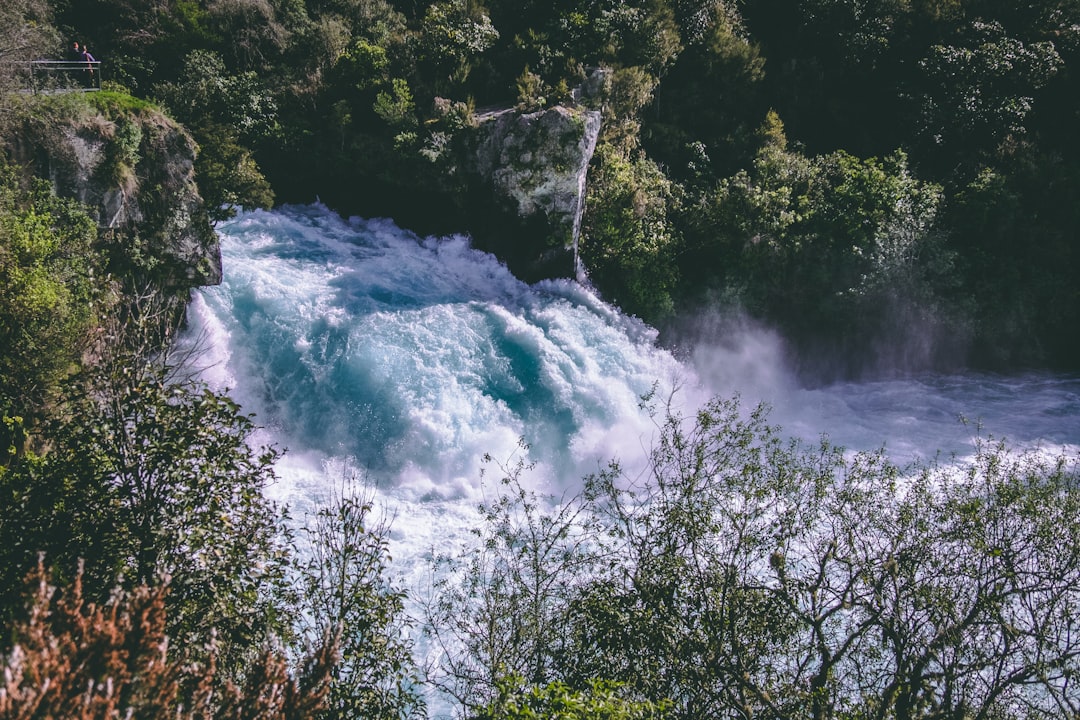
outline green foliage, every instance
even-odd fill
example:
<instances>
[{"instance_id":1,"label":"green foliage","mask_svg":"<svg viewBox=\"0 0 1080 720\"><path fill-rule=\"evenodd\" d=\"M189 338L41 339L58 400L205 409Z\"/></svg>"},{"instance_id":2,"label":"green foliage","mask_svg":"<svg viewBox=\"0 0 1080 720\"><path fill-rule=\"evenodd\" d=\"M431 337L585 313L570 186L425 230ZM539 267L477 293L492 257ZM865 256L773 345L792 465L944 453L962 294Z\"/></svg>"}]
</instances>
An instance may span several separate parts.
<instances>
[{"instance_id":1,"label":"green foliage","mask_svg":"<svg viewBox=\"0 0 1080 720\"><path fill-rule=\"evenodd\" d=\"M301 591L304 622L302 633L307 644L316 646L324 637L337 637L340 658L330 683L326 709L317 716L325 719L376 718L396 719L423 715L423 703L418 693L410 646L404 633L408 628L404 613L404 593L392 586L388 578L388 523L374 519L372 504L348 481L310 521L302 534L308 540L308 559L302 563L297 583Z\"/></svg>"},{"instance_id":2,"label":"green foliage","mask_svg":"<svg viewBox=\"0 0 1080 720\"><path fill-rule=\"evenodd\" d=\"M12 463L0 478L6 511L1 519L3 587L13 590L42 550L54 567L69 579L80 560L85 562L84 586L93 599L104 598L120 576L126 584L154 584L170 578L168 635L194 653L213 633L221 644L220 665L227 674L239 668L272 634L288 635L293 621L286 578L287 546L278 509L263 496L263 488L272 481L277 450L248 447L255 426L233 401L190 381L177 381L142 339L133 350L131 328L146 329L160 318L144 314L112 329L84 393L75 390L49 429L50 451L44 458L28 456ZM9 595L2 604L6 613L16 606Z\"/></svg>"},{"instance_id":3,"label":"green foliage","mask_svg":"<svg viewBox=\"0 0 1080 720\"><path fill-rule=\"evenodd\" d=\"M601 130L600 141L627 156L638 148L640 126L639 115L652 99L658 80L640 67L628 67L614 71L602 94L602 104L601 109L604 115L604 123Z\"/></svg>"},{"instance_id":4,"label":"green foliage","mask_svg":"<svg viewBox=\"0 0 1080 720\"><path fill-rule=\"evenodd\" d=\"M390 92L379 91L373 108L375 113L394 130L405 131L415 128L417 124L415 113L415 106L410 88L406 80L396 78L391 81Z\"/></svg>"},{"instance_id":5,"label":"green foliage","mask_svg":"<svg viewBox=\"0 0 1080 720\"><path fill-rule=\"evenodd\" d=\"M534 112L545 107L548 99L543 95L544 89L543 82L539 75L534 73L526 66L516 81L517 95L517 108L525 112Z\"/></svg>"},{"instance_id":6,"label":"green foliage","mask_svg":"<svg viewBox=\"0 0 1080 720\"><path fill-rule=\"evenodd\" d=\"M673 167L673 175L680 176L682 167L693 160L684 151L689 143L700 143L711 162L698 164L696 171L726 174L746 166L756 147L751 129L765 111L762 90L765 74L765 59L756 43L750 38L737 13L716 10L717 14L703 31L702 36L682 53L663 80L658 92L660 99L645 125L649 149Z\"/></svg>"},{"instance_id":7,"label":"green foliage","mask_svg":"<svg viewBox=\"0 0 1080 720\"><path fill-rule=\"evenodd\" d=\"M51 4L45 0L13 0L0 7L0 64L6 69L0 76L0 134L8 129L8 124L18 117L18 99L14 91L27 87L37 80L21 64L40 57L59 44L59 35L52 24L53 16Z\"/></svg>"},{"instance_id":8,"label":"green foliage","mask_svg":"<svg viewBox=\"0 0 1080 720\"><path fill-rule=\"evenodd\" d=\"M257 72L266 68L272 63L280 60L290 42L292 31L281 22L274 3L263 0L237 0L236 2L208 4L206 22L211 37L220 38L215 44L220 48L232 65L248 71Z\"/></svg>"},{"instance_id":9,"label":"green foliage","mask_svg":"<svg viewBox=\"0 0 1080 720\"><path fill-rule=\"evenodd\" d=\"M1078 177L1065 161L1024 160L1001 169L983 168L954 197L947 209L949 225L955 228L953 240L967 288L978 308L978 354L990 364L1001 368L1015 363L1038 364L1056 357L1059 362L1076 354L1075 334L1067 331L1080 317L1080 307L1071 281L1080 266L1080 251L1071 234L1057 229L1074 221L1076 205L1063 201Z\"/></svg>"},{"instance_id":10,"label":"green foliage","mask_svg":"<svg viewBox=\"0 0 1080 720\"><path fill-rule=\"evenodd\" d=\"M510 677L500 681L497 686L498 697L471 717L475 720L507 720L544 718L548 720L642 720L659 719L665 717L665 703L628 701L618 695L619 685L602 681L595 681L584 691L575 691L564 684L557 682L542 686L525 686L522 678Z\"/></svg>"},{"instance_id":11,"label":"green foliage","mask_svg":"<svg viewBox=\"0 0 1080 720\"><path fill-rule=\"evenodd\" d=\"M1080 575L1080 499L1077 458L1012 451L981 439L971 460L900 468L879 452L851 455L825 441L810 447L782 438L761 407L747 412L736 401L715 399L688 417L669 411L659 418L646 466L627 473L616 463L588 479L582 497L544 503L520 489L518 473L500 509L481 531L465 577L472 588L464 613L434 618L445 627L468 627L467 659L452 657L445 667L496 670L487 651L498 647L505 664L492 676L481 707L465 707L475 717L561 717L561 712L641 712L681 718L755 716L814 719L862 717L1008 717L1019 707L1050 715L1076 701L1072 684L1080 654L1075 633ZM539 596L547 633L527 632L533 574L560 591ZM599 709L584 702L600 687L636 703ZM539 678L521 680L533 657L553 658ZM474 564L483 557L505 560Z\"/></svg>"},{"instance_id":12,"label":"green foliage","mask_svg":"<svg viewBox=\"0 0 1080 720\"><path fill-rule=\"evenodd\" d=\"M105 163L105 171L112 185L131 190L136 183L135 168L140 159L140 148L143 138L142 126L126 117L122 117L117 121L115 130L107 148Z\"/></svg>"},{"instance_id":13,"label":"green foliage","mask_svg":"<svg viewBox=\"0 0 1080 720\"><path fill-rule=\"evenodd\" d=\"M199 154L196 159L196 171L200 186L200 191L207 206L210 219L219 220L234 216L237 208L242 207L250 209L271 207L274 200L273 190L258 166L250 150L242 145L230 126L211 124L202 128Z\"/></svg>"},{"instance_id":14,"label":"green foliage","mask_svg":"<svg viewBox=\"0 0 1080 720\"><path fill-rule=\"evenodd\" d=\"M1010 134L1024 133L1027 117L1034 107L1034 96L1065 64L1052 41L1025 42L1008 34L999 22L974 21L956 44L932 46L919 65L924 74L924 90L921 99L920 133L934 145L958 144L970 151L993 151Z\"/></svg>"},{"instance_id":15,"label":"green foliage","mask_svg":"<svg viewBox=\"0 0 1080 720\"><path fill-rule=\"evenodd\" d=\"M388 79L386 74L390 64L386 49L362 39L356 41L338 61L335 69L350 78L357 90L366 90L373 86L381 84Z\"/></svg>"},{"instance_id":16,"label":"green foliage","mask_svg":"<svg viewBox=\"0 0 1080 720\"><path fill-rule=\"evenodd\" d=\"M419 48L421 59L431 70L434 76L436 91L440 92L465 81L481 54L490 49L500 35L488 16L478 4L463 0L440 0L428 6L424 14L420 30Z\"/></svg>"},{"instance_id":17,"label":"green foliage","mask_svg":"<svg viewBox=\"0 0 1080 720\"><path fill-rule=\"evenodd\" d=\"M958 338L963 321L959 304L953 314L941 306L953 292L954 257L939 229L939 213L943 200L942 188L914 177L902 151L882 159L860 159L843 152L812 158L784 149L786 141L775 117L760 132L765 142L750 172L742 171L719 182L713 192L704 194L686 217L689 252L683 269L692 286L704 283L729 295L737 295L748 309L782 324L797 341L802 330L810 327L818 337L874 339L876 333L896 331L891 314L913 313L929 318L922 328L941 322Z\"/></svg>"},{"instance_id":18,"label":"green foliage","mask_svg":"<svg viewBox=\"0 0 1080 720\"><path fill-rule=\"evenodd\" d=\"M177 119L196 128L215 122L227 125L247 143L272 137L277 129L277 106L274 97L255 72L230 73L220 55L212 51L195 50L184 57L182 81L162 83L154 91Z\"/></svg>"},{"instance_id":19,"label":"green foliage","mask_svg":"<svg viewBox=\"0 0 1080 720\"><path fill-rule=\"evenodd\" d=\"M94 93L85 93L80 99L109 117L135 116L147 110L159 110L155 104L145 99L134 96L123 87L114 85L104 82L102 90Z\"/></svg>"},{"instance_id":20,"label":"green foliage","mask_svg":"<svg viewBox=\"0 0 1080 720\"><path fill-rule=\"evenodd\" d=\"M278 132L277 104L254 70L230 75L221 56L215 52L195 50L184 59L184 81L162 83L154 88L161 100L181 122L186 123L201 148L196 161L196 178L213 221L234 216L237 207L264 208L273 205L274 193L256 162L251 146L272 139Z\"/></svg>"},{"instance_id":21,"label":"green foliage","mask_svg":"<svg viewBox=\"0 0 1080 720\"><path fill-rule=\"evenodd\" d=\"M675 188L654 163L646 158L626 160L608 146L598 148L592 166L579 252L591 274L612 300L628 311L654 322L670 314L673 308L672 294L679 279L675 259L679 245L679 238L669 221L669 215L676 206Z\"/></svg>"},{"instance_id":22,"label":"green foliage","mask_svg":"<svg viewBox=\"0 0 1080 720\"><path fill-rule=\"evenodd\" d=\"M55 197L47 183L36 181L29 190L21 188L13 170L0 165L0 348L0 415L39 416L53 397L58 384L76 363L87 344L89 331L95 318L95 304L104 289L100 274L103 259L93 246L98 234L94 223L77 203Z\"/></svg>"}]
</instances>

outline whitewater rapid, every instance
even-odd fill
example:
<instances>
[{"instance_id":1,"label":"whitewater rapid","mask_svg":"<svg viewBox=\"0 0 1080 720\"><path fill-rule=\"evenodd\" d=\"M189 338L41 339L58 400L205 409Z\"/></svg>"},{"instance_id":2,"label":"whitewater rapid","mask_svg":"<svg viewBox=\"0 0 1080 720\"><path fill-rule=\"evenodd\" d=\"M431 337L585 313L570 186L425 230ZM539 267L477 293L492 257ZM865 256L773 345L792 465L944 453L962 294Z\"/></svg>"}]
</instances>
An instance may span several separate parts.
<instances>
[{"instance_id":1,"label":"whitewater rapid","mask_svg":"<svg viewBox=\"0 0 1080 720\"><path fill-rule=\"evenodd\" d=\"M785 370L783 341L772 332L745 322L717 323L723 329L676 355L657 346L655 330L609 306L588 289L571 280L523 284L492 256L473 250L465 237L420 238L384 220L343 219L320 205L243 213L220 226L224 272L223 285L198 291L190 308L186 341L201 348L196 364L209 385L229 392L263 428L259 440L288 450L276 469L281 481L268 491L301 520L350 472L362 475L393 522L394 564L406 585L420 581L433 548L451 547L476 523L475 506L490 493L498 471L482 461L486 454L506 464L520 458L535 465L526 478L532 487L555 496L575 493L582 477L616 459L629 471L643 462L656 431L655 421L642 407L642 397L670 398L688 414L713 395L740 395L746 407L764 401L774 407L770 419L788 434L813 442L823 435L851 450L885 449L898 461L969 454L977 437L1003 438L1016 445L1075 454L1080 446L1080 377L1053 375L933 375L805 389Z\"/></svg>"}]
</instances>

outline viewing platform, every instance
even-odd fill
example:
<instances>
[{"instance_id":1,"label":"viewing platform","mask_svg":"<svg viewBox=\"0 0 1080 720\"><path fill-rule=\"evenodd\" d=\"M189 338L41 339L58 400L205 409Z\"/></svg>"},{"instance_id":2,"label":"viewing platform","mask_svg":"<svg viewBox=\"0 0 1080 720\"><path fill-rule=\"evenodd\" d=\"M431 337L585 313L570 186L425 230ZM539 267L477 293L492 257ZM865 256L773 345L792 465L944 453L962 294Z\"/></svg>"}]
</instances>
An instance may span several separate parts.
<instances>
[{"instance_id":1,"label":"viewing platform","mask_svg":"<svg viewBox=\"0 0 1080 720\"><path fill-rule=\"evenodd\" d=\"M25 92L48 94L74 92L88 92L101 90L101 61L69 60L35 60L20 64L19 71L23 75L22 84Z\"/></svg>"}]
</instances>

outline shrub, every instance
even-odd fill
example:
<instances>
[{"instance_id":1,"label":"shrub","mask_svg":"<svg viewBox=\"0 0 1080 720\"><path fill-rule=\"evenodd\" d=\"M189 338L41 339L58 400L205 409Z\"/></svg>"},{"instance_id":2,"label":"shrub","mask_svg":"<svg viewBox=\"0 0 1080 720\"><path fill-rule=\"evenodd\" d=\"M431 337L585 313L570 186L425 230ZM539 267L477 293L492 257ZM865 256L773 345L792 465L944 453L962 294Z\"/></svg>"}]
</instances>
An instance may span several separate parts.
<instances>
[{"instance_id":1,"label":"shrub","mask_svg":"<svg viewBox=\"0 0 1080 720\"><path fill-rule=\"evenodd\" d=\"M0 717L16 720L45 717L67 720L108 720L121 717L199 719L244 717L253 720L283 720L310 716L323 706L329 675L335 661L334 643L326 641L307 662L298 678L291 677L285 657L267 649L248 667L244 684L217 683L214 648L204 663L188 664L166 634L166 586L138 586L127 592L116 591L101 605L85 602L79 573L62 593L51 587L41 561L25 583L30 595L28 614L11 629L14 642L0 657L3 668L0 685Z\"/></svg>"}]
</instances>

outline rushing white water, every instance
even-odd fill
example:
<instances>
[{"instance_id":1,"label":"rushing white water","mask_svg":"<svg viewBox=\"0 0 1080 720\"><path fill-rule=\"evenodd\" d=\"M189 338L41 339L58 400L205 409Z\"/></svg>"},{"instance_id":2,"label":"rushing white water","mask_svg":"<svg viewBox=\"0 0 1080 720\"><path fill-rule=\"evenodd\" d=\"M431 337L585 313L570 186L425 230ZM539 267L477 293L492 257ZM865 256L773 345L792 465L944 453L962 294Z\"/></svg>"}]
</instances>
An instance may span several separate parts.
<instances>
[{"instance_id":1,"label":"rushing white water","mask_svg":"<svg viewBox=\"0 0 1080 720\"><path fill-rule=\"evenodd\" d=\"M965 453L979 433L1057 452L1080 448L1080 378L1059 376L928 375L906 379L801 389L784 369L782 340L766 330L735 322L679 359L655 346L655 331L605 304L590 291L569 280L523 285L491 256L471 249L465 238L420 239L386 221L344 220L321 206L246 213L221 226L224 284L200 291L190 309L190 338L199 338L206 350L200 361L210 384L227 389L265 428L265 439L289 450L278 468L283 483L272 491L300 516L323 498L347 465L362 471L377 488L380 502L394 515L395 563L414 579L423 575L422 559L430 548L447 544L474 523L472 509L485 493L480 461L485 452L502 461L517 455L538 464L529 477L548 493L572 493L583 476L616 457L629 466L643 457L656 428L638 401L655 386L659 398L672 392L688 411L710 396L740 394L747 405L763 400L775 407L771 418L788 433L811 440L825 433L836 443L855 450L885 447L897 460ZM518 448L519 437L530 444L527 452Z\"/></svg>"}]
</instances>

